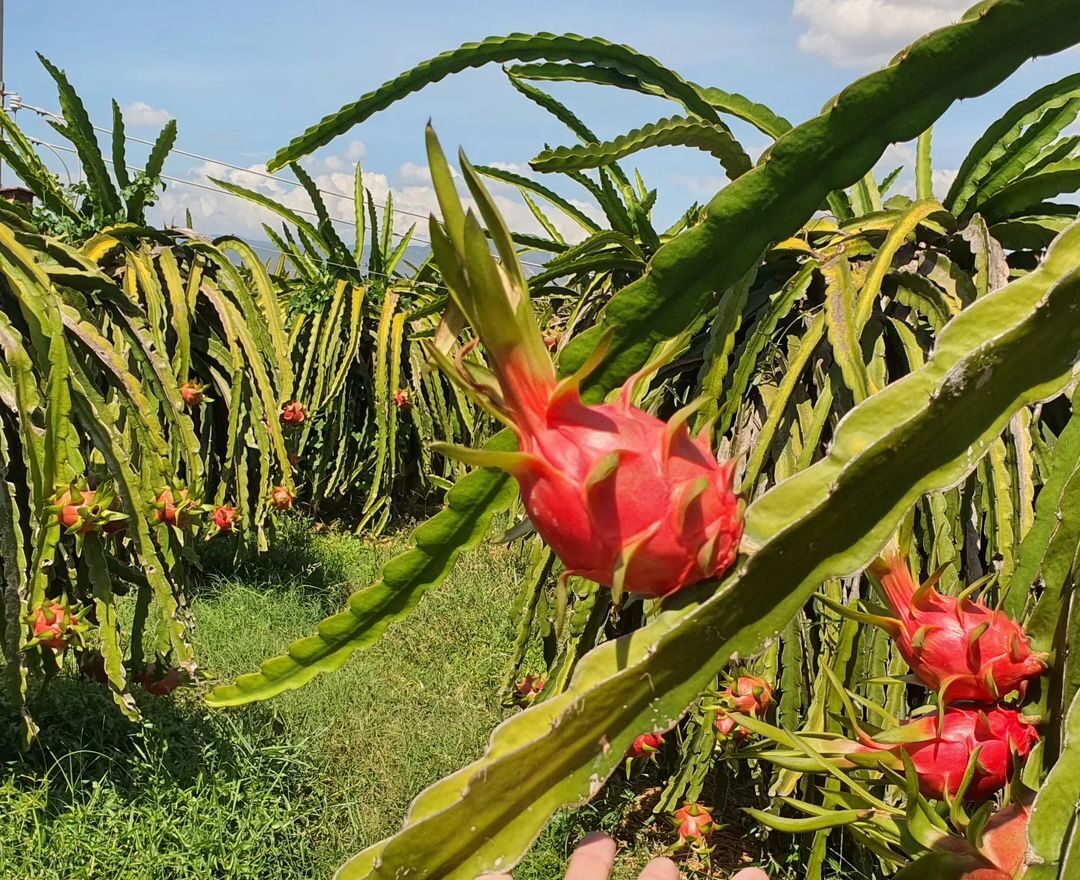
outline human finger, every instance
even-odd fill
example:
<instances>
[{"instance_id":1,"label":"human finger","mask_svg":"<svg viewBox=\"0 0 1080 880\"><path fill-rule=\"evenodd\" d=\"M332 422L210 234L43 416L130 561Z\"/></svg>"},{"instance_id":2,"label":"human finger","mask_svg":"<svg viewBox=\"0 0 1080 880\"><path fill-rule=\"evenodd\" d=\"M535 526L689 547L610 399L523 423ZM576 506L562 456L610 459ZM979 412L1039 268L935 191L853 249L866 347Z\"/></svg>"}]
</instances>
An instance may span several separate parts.
<instances>
[{"instance_id":1,"label":"human finger","mask_svg":"<svg viewBox=\"0 0 1080 880\"><path fill-rule=\"evenodd\" d=\"M670 858L664 857L659 857L651 860L641 872L637 880L679 880L680 875L677 866Z\"/></svg>"},{"instance_id":2,"label":"human finger","mask_svg":"<svg viewBox=\"0 0 1080 880\"><path fill-rule=\"evenodd\" d=\"M592 832L584 837L570 857L565 876L566 880L608 880L614 864L617 843L609 836L601 832Z\"/></svg>"}]
</instances>

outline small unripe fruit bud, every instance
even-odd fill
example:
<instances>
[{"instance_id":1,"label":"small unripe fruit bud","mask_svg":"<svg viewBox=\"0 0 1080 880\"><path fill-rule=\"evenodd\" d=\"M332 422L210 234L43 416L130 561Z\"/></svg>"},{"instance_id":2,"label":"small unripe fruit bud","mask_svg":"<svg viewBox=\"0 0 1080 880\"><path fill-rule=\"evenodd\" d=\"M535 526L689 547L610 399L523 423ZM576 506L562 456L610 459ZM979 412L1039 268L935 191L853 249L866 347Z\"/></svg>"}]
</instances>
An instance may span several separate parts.
<instances>
[{"instance_id":1,"label":"small unripe fruit bud","mask_svg":"<svg viewBox=\"0 0 1080 880\"><path fill-rule=\"evenodd\" d=\"M295 497L294 493L286 487L282 486L277 486L271 492L270 497L271 505L275 510L282 511L290 509L293 505Z\"/></svg>"},{"instance_id":2,"label":"small unripe fruit bud","mask_svg":"<svg viewBox=\"0 0 1080 880\"><path fill-rule=\"evenodd\" d=\"M284 405L282 409L280 418L282 423L286 427L298 427L306 421L307 415L304 405L298 401L292 401Z\"/></svg>"}]
</instances>

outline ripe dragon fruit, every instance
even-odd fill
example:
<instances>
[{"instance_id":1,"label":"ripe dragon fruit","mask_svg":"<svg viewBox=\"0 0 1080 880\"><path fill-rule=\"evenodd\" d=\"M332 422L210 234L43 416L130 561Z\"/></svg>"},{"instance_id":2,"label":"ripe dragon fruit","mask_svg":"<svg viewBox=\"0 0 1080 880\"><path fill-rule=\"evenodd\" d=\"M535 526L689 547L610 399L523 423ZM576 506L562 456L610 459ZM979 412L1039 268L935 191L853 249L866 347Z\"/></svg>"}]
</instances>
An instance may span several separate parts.
<instances>
[{"instance_id":1,"label":"ripe dragon fruit","mask_svg":"<svg viewBox=\"0 0 1080 880\"><path fill-rule=\"evenodd\" d=\"M659 733L640 734L633 742L628 753L628 757L632 759L638 759L651 757L657 753L665 741L663 735Z\"/></svg>"},{"instance_id":2,"label":"ripe dragon fruit","mask_svg":"<svg viewBox=\"0 0 1080 880\"><path fill-rule=\"evenodd\" d=\"M1026 872L1024 861L1027 849L1027 830L1030 817L1030 809L1027 803L1014 802L994 813L973 840L966 836L949 835L931 843L931 852L918 859L896 877L912 879L932 877L936 880L1019 880Z\"/></svg>"},{"instance_id":3,"label":"ripe dragon fruit","mask_svg":"<svg viewBox=\"0 0 1080 880\"><path fill-rule=\"evenodd\" d=\"M34 642L50 649L58 654L66 650L70 643L78 637L80 620L72 613L65 604L53 601L38 607L31 613L29 618L32 629Z\"/></svg>"},{"instance_id":4,"label":"ripe dragon fruit","mask_svg":"<svg viewBox=\"0 0 1080 880\"><path fill-rule=\"evenodd\" d=\"M412 410L411 396L408 389L400 389L393 395L393 401L395 406L405 412Z\"/></svg>"},{"instance_id":5,"label":"ripe dragon fruit","mask_svg":"<svg viewBox=\"0 0 1080 880\"><path fill-rule=\"evenodd\" d=\"M198 509L197 503L189 497L187 489L180 489L175 494L171 488L166 487L157 495L155 505L155 519L159 522L182 530L187 528L191 523L193 515Z\"/></svg>"},{"instance_id":6,"label":"ripe dragon fruit","mask_svg":"<svg viewBox=\"0 0 1080 880\"><path fill-rule=\"evenodd\" d=\"M283 511L291 508L295 499L295 495L288 487L282 486L277 486L270 492L270 502L272 507L278 511Z\"/></svg>"},{"instance_id":7,"label":"ripe dragon fruit","mask_svg":"<svg viewBox=\"0 0 1080 880\"><path fill-rule=\"evenodd\" d=\"M1027 853L1027 824L1031 817L1031 811L1027 803L1011 803L991 816L985 825L972 855L980 864L975 864L958 876L956 880L1013 880L1024 875L1024 857Z\"/></svg>"},{"instance_id":8,"label":"ripe dragon fruit","mask_svg":"<svg viewBox=\"0 0 1080 880\"><path fill-rule=\"evenodd\" d=\"M174 691L182 682L180 671L173 667L167 667L156 662L151 662L143 670L138 679L141 686L148 693L155 696L165 696Z\"/></svg>"},{"instance_id":9,"label":"ripe dragon fruit","mask_svg":"<svg viewBox=\"0 0 1080 880\"><path fill-rule=\"evenodd\" d=\"M57 521L67 534L74 534L82 536L103 531L111 534L123 529L126 517L121 513L112 509L117 500L112 492L106 488L100 487L97 491L72 485L54 498L50 510L55 511Z\"/></svg>"},{"instance_id":10,"label":"ripe dragon fruit","mask_svg":"<svg viewBox=\"0 0 1080 880\"><path fill-rule=\"evenodd\" d=\"M280 419L282 423L285 427L298 427L306 421L307 417L307 413L303 404L298 401L292 401L285 404L282 408Z\"/></svg>"},{"instance_id":11,"label":"ripe dragon fruit","mask_svg":"<svg viewBox=\"0 0 1080 880\"><path fill-rule=\"evenodd\" d=\"M205 392L208 386L197 382L197 381L188 380L181 384L179 391L182 400L185 406L192 409L196 408L208 401Z\"/></svg>"},{"instance_id":12,"label":"ripe dragon fruit","mask_svg":"<svg viewBox=\"0 0 1080 880\"><path fill-rule=\"evenodd\" d=\"M441 369L512 430L517 439L517 452L480 451L438 443L436 451L473 465L501 468L516 477L530 522L565 564L565 576L578 575L612 588L617 602L624 589L648 597L664 596L697 582L721 575L735 560L743 528L741 504L732 490L733 463L718 464L706 432L692 440L686 424L696 407L686 407L666 422L631 405L636 376L625 385L618 402L586 406L578 391L583 380L601 362L606 342L576 374L558 382L530 303L527 283L501 218L469 163L462 159L464 175L500 254L499 264L492 258L483 229L471 210L466 216L451 181L450 169L429 127L428 152L446 229L432 218L433 250L455 305L441 330L456 322L459 309L482 341L491 370L466 357L475 343L467 344L452 362L438 343L427 348Z\"/></svg>"},{"instance_id":13,"label":"ripe dragon fruit","mask_svg":"<svg viewBox=\"0 0 1080 880\"><path fill-rule=\"evenodd\" d=\"M986 801L1005 786L1015 765L1020 766L1039 739L1036 729L1017 709L999 705L985 706L953 705L872 735L857 730L859 741L805 732L800 736L839 769L860 767L889 770L902 774L905 770L904 755L910 760L918 779L919 790L924 797L939 800L961 798L971 801ZM779 749L759 753L759 757L785 768L803 772L821 770L819 759L810 759L800 750ZM786 733L777 727L766 735L790 747ZM971 781L960 795L964 777L975 755Z\"/></svg>"},{"instance_id":14,"label":"ripe dragon fruit","mask_svg":"<svg viewBox=\"0 0 1080 880\"><path fill-rule=\"evenodd\" d=\"M546 683L546 679L541 676L530 675L525 676L515 687L519 701L524 704L530 704L535 700L542 690Z\"/></svg>"},{"instance_id":15,"label":"ripe dragon fruit","mask_svg":"<svg viewBox=\"0 0 1080 880\"><path fill-rule=\"evenodd\" d=\"M736 721L722 709L718 709L716 717L715 724L720 739L725 740L734 737L740 739L744 739L749 735L745 728L740 727Z\"/></svg>"},{"instance_id":16,"label":"ripe dragon fruit","mask_svg":"<svg viewBox=\"0 0 1080 880\"><path fill-rule=\"evenodd\" d=\"M214 510L212 516L215 525L221 532L233 532L238 514L237 508L226 505L221 505Z\"/></svg>"},{"instance_id":17,"label":"ripe dragon fruit","mask_svg":"<svg viewBox=\"0 0 1080 880\"><path fill-rule=\"evenodd\" d=\"M757 717L764 717L773 703L773 694L772 687L763 679L757 676L741 675L727 689L724 694L739 712Z\"/></svg>"},{"instance_id":18,"label":"ripe dragon fruit","mask_svg":"<svg viewBox=\"0 0 1080 880\"><path fill-rule=\"evenodd\" d=\"M870 571L878 578L887 601L896 618L873 618L892 635L902 656L916 676L928 686L939 691L942 703L966 700L991 703L1012 691L1024 694L1028 680L1041 674L1046 668L1045 660L1033 652L1021 627L1004 613L965 597L945 596L936 591L934 578L917 588L907 564L893 548L875 562Z\"/></svg>"},{"instance_id":19,"label":"ripe dragon fruit","mask_svg":"<svg viewBox=\"0 0 1080 880\"><path fill-rule=\"evenodd\" d=\"M851 750L849 757L856 763L861 763L858 756L879 754L884 751L896 756L903 752L909 756L917 772L920 790L925 797L936 799L952 798L957 795L973 754L978 751L973 777L963 796L968 801L986 801L1007 784L1015 757L1024 759L1040 738L1034 727L1015 709L997 705L991 707L950 705L940 715L936 712L899 726L897 733L881 735Z\"/></svg>"},{"instance_id":20,"label":"ripe dragon fruit","mask_svg":"<svg viewBox=\"0 0 1080 880\"><path fill-rule=\"evenodd\" d=\"M1004 878L1011 880L1021 875L1027 848L1027 831L1031 813L1027 803L1013 803L998 811L989 819L983 829L979 840L978 851L980 856L1001 872ZM977 880L970 873L965 880Z\"/></svg>"},{"instance_id":21,"label":"ripe dragon fruit","mask_svg":"<svg viewBox=\"0 0 1080 880\"><path fill-rule=\"evenodd\" d=\"M773 704L773 691L768 682L758 676L741 675L720 694L721 703L729 709L733 709L743 714L758 718L764 718ZM748 735L748 731L738 725L722 706L717 711L715 726L722 739L726 739L734 735L741 739Z\"/></svg>"},{"instance_id":22,"label":"ripe dragon fruit","mask_svg":"<svg viewBox=\"0 0 1080 880\"><path fill-rule=\"evenodd\" d=\"M699 845L704 844L715 828L715 823L710 813L700 803L686 804L674 813L674 819L680 844L692 843Z\"/></svg>"}]
</instances>

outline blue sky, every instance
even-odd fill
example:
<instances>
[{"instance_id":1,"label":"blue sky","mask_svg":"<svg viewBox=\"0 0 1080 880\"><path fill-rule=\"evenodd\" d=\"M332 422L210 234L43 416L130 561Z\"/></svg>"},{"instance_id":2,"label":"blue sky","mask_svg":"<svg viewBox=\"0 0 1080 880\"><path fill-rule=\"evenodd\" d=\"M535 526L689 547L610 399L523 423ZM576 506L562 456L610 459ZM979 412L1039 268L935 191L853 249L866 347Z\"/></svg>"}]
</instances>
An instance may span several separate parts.
<instances>
[{"instance_id":1,"label":"blue sky","mask_svg":"<svg viewBox=\"0 0 1080 880\"><path fill-rule=\"evenodd\" d=\"M5 66L6 84L29 104L56 109L55 91L33 52L40 51L67 71L96 123L108 125L112 96L128 109L129 133L150 138L168 115L179 119L178 147L246 167L260 168L276 149L324 115L433 54L488 35L545 30L603 36L649 53L696 82L746 94L797 122L814 115L828 98L920 33L956 18L968 4L963 0L672 0L662 3L633 0L547 0L543 3L409 0L396 3L327 0L306 4L276 0L193 0L180 6L118 0L106 5L63 3L58 0L7 0ZM519 170L543 145L573 142L568 131L514 91L496 66L452 77L409 98L334 142L307 163L324 189L349 193L352 164L360 160L377 200L392 190L399 205L425 214L433 201L423 165L422 125L431 116L446 146L463 144L475 162L507 164ZM1013 100L1080 68L1080 54L1074 52L1030 63L995 93L953 108L935 133L935 162L942 185L982 129ZM658 222L671 222L690 201L707 199L724 181L712 158L684 148L652 149L632 160L650 185L659 189ZM551 89L604 138L680 110L673 104L612 89L569 84ZM225 196L177 184L170 187L158 210L161 221L180 221L188 208L203 231L257 234L259 211ZM303 194L286 185L174 155L166 173L203 183L208 173L247 183L300 207ZM498 194L514 228L529 228L533 219L508 189ZM27 110L17 117L26 130L55 142L58 136ZM764 146L764 137L744 128L736 129L752 153ZM900 146L881 163L890 168L910 159L910 151ZM341 198L330 205L337 217L351 216L351 204ZM146 149L132 143L131 158L140 163Z\"/></svg>"}]
</instances>

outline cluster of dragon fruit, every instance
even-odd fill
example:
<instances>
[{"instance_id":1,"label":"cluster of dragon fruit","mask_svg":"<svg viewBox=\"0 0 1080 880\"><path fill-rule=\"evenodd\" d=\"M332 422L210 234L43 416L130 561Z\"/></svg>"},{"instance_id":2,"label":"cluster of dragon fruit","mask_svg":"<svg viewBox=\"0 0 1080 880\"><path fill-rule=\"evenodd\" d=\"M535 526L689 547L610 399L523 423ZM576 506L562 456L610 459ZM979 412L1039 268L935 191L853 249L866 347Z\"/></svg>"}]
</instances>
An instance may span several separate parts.
<instances>
[{"instance_id":1,"label":"cluster of dragon fruit","mask_svg":"<svg viewBox=\"0 0 1080 880\"><path fill-rule=\"evenodd\" d=\"M28 648L37 647L61 658L72 646L78 651L77 667L84 678L108 683L104 657L87 642L92 629L92 607L74 603L64 594L46 600L28 613L25 621L29 629ZM77 545L91 535L99 539L124 540L129 518L109 481L91 482L84 479L73 482L56 493L46 512ZM156 494L152 507L152 520L157 526L185 534L204 526L207 539L236 531L240 514L235 506L225 503L215 505L202 503L184 486L164 486ZM144 665L139 657L133 661L140 670L137 679L145 691L156 696L165 696L187 681L187 671L169 665L168 658L160 657ZM179 395L185 407L193 411L213 401L206 394L207 386L190 379L179 386ZM293 434L307 421L308 415L303 402L291 401L282 406L279 416L282 426ZM287 485L272 487L266 499L267 506L274 511L285 511L292 508L296 496ZM289 461L295 469L299 461L292 454Z\"/></svg>"},{"instance_id":2,"label":"cluster of dragon fruit","mask_svg":"<svg viewBox=\"0 0 1080 880\"><path fill-rule=\"evenodd\" d=\"M1020 625L1002 612L966 595L946 596L937 591L934 577L916 588L908 563L893 549L882 556L871 568L894 615L879 621L892 637L894 645L919 681L937 693L939 711L907 723L906 742L888 746L868 739L865 750L905 751L917 770L922 794L937 799L986 800L1004 788L1016 759L1025 758L1039 738L1034 726L1015 706L1003 701L1010 695L1023 699L1029 682L1046 671L1046 659L1034 653Z\"/></svg>"},{"instance_id":3,"label":"cluster of dragon fruit","mask_svg":"<svg viewBox=\"0 0 1080 880\"><path fill-rule=\"evenodd\" d=\"M707 429L692 437L687 424L697 407L692 403L665 421L634 406L635 388L647 370L631 377L614 400L586 404L580 389L606 356L607 336L575 374L559 379L530 303L527 284L494 205L469 165L463 160L464 176L498 250L499 263L492 258L477 218L465 212L452 186L437 187L444 220L430 224L434 250L457 312L444 326L466 320L476 335L451 359L448 345L430 345L431 358L448 376L512 431L518 446L514 452L481 451L438 443L436 450L470 464L500 468L516 479L530 524L564 563L563 579L579 575L611 589L616 607L626 592L657 600L703 581L722 577L736 561L743 529L742 504L733 487L734 461L718 462ZM954 598L936 591L934 578L918 588L898 551L890 550L871 567L894 616L878 615L871 621L885 628L916 679L937 693L937 708L892 729L871 733L856 725L858 738L818 742L820 756L838 768L873 767L893 772L892 780L913 766L921 797L953 802L987 801L1005 786L1015 765L1031 751L1039 735L1016 706L1030 681L1045 671L1045 659L1035 654L1019 624L966 593ZM733 748L763 729L774 700L772 685L759 677L743 672L714 696L717 741ZM679 843L704 852L716 824L704 804L688 803L673 814ZM639 734L628 751L627 764L655 760L665 747L664 731ZM518 684L518 698L523 706L544 698L545 678L533 675ZM429 130L429 160L447 181L451 174L433 133ZM473 357L482 342L484 360Z\"/></svg>"},{"instance_id":4,"label":"cluster of dragon fruit","mask_svg":"<svg viewBox=\"0 0 1080 880\"><path fill-rule=\"evenodd\" d=\"M949 597L936 590L936 577L917 587L908 564L894 548L870 566L893 616L878 615L871 619L886 630L917 681L937 694L937 705L919 717L873 735L856 726L857 740L806 737L821 756L839 768L885 768L902 773L907 764L914 770L920 796L935 800L982 803L998 795L1040 738L1033 724L1017 707L1031 681L1046 671L1046 660L1034 652L1021 626L1002 612L964 594ZM769 726L763 723L774 703L772 686L760 677L741 673L718 696L715 725L721 742L737 744L752 738L751 726L768 734ZM986 880L1018 876L1028 806L1020 801L1000 811L983 833L984 847L967 857L976 870L988 862ZM678 820L679 841L706 853L708 832L715 824L703 804L690 804ZM662 733L648 733L636 737L628 754L628 766L639 760L654 760L666 742ZM785 767L784 752L760 754Z\"/></svg>"}]
</instances>

